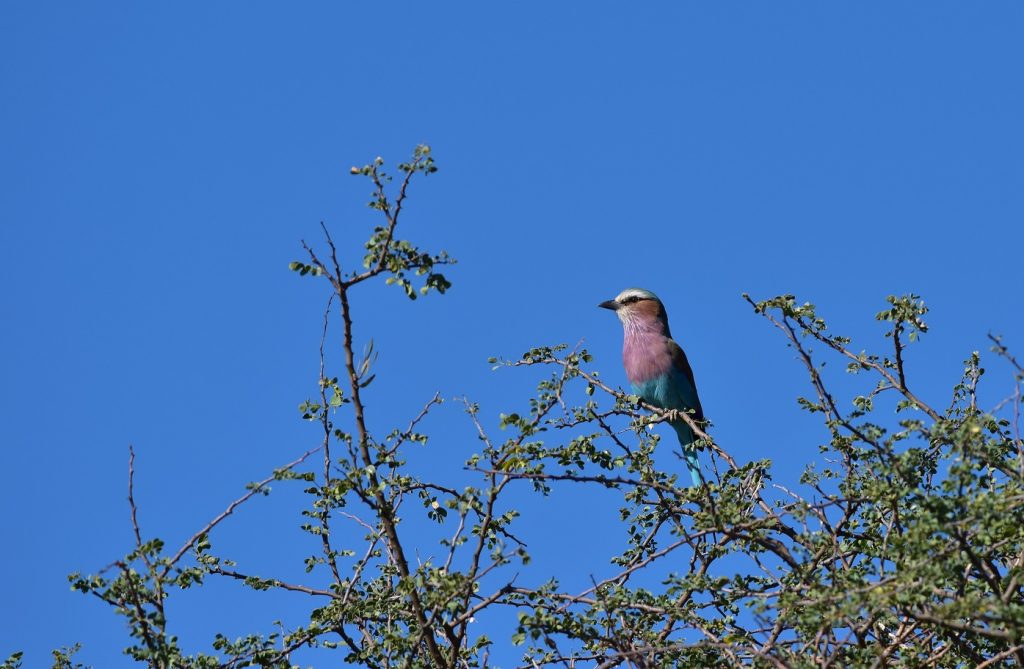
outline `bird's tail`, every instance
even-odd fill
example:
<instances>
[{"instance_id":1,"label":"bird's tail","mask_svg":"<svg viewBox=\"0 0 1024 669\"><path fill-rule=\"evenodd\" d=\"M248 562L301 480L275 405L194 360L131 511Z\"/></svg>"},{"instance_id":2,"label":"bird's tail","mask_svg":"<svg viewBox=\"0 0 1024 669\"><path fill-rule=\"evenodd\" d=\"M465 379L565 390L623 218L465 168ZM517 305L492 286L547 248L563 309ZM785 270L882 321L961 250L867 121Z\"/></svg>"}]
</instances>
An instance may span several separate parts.
<instances>
[{"instance_id":1,"label":"bird's tail","mask_svg":"<svg viewBox=\"0 0 1024 669\"><path fill-rule=\"evenodd\" d=\"M682 449L683 459L686 464L690 474L693 486L699 486L703 484L704 480L700 469L700 465L696 451L696 437L690 427L683 420L671 423L677 434Z\"/></svg>"}]
</instances>

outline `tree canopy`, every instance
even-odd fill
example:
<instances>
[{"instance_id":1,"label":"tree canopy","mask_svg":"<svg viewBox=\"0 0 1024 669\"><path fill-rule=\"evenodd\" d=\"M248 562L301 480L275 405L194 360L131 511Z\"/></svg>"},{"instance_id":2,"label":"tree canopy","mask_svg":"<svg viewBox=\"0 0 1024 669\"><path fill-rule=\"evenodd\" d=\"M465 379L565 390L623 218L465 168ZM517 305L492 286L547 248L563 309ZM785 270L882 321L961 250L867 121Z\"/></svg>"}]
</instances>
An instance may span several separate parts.
<instances>
[{"instance_id":1,"label":"tree canopy","mask_svg":"<svg viewBox=\"0 0 1024 669\"><path fill-rule=\"evenodd\" d=\"M128 489L135 546L100 573L70 575L71 587L110 606L128 624L128 656L151 667L230 668L344 664L369 667L488 667L513 647L522 667L880 667L1024 666L1024 450L1020 430L1022 368L998 336L989 342L1007 377L1007 399L994 407L979 406L977 389L985 371L979 352L967 355L961 377L941 407L925 403L905 365L909 348L928 331L926 306L918 295L890 296L875 318L886 325L885 339L870 351L853 350L850 339L831 331L818 308L791 295L746 299L757 316L792 350L808 375L800 407L821 419L821 465L808 465L799 481L776 480L770 458L740 463L713 436L713 427L651 406L605 381L590 353L579 345L545 342L515 358L494 357L490 363L536 379L532 397L511 399L496 424L470 399L461 399L471 443L459 481L437 480L418 470L405 455L412 445L432 445L419 423L447 397L427 397L419 414L380 434L368 428L366 396L375 378L372 333L356 333L350 296L368 282L393 284L412 300L451 288L444 269L455 260L405 239L402 225L410 184L437 171L430 149L420 145L392 178L380 158L351 172L371 185L370 207L380 213L359 260L335 244L328 230L289 267L325 290L319 382L301 417L319 426L320 441L256 483L181 545L168 546L137 521L132 453ZM607 575L581 590L563 586L564 574L544 572L531 562L532 527L519 518L516 499L560 491L602 490L618 498L618 512L605 521L620 543ZM296 582L249 570L244 556L230 559L216 551L216 531L237 509L278 482L301 486L309 499L299 521L319 546L303 563L308 579ZM209 649L194 653L179 646L168 602L212 581L221 578L258 591L285 591L309 599L308 623L234 639L210 629ZM699 433L707 483L691 487L673 449L651 426L679 416ZM72 648L54 652L55 667L74 667ZM6 669L21 665L17 653L2 665ZM340 335L330 324L340 314Z\"/></svg>"}]
</instances>

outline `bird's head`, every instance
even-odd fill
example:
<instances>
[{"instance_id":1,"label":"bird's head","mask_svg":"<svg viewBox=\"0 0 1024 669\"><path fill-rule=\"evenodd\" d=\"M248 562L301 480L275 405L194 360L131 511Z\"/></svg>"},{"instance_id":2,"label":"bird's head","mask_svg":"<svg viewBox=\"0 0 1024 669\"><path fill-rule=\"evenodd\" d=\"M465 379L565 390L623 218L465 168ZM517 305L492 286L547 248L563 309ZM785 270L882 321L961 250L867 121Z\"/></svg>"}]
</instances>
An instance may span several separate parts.
<instances>
[{"instance_id":1,"label":"bird's head","mask_svg":"<svg viewBox=\"0 0 1024 669\"><path fill-rule=\"evenodd\" d=\"M661 325L668 335L668 325L667 314L661 301L653 292L638 288L627 288L612 300L602 302L597 306L613 310L626 328Z\"/></svg>"}]
</instances>

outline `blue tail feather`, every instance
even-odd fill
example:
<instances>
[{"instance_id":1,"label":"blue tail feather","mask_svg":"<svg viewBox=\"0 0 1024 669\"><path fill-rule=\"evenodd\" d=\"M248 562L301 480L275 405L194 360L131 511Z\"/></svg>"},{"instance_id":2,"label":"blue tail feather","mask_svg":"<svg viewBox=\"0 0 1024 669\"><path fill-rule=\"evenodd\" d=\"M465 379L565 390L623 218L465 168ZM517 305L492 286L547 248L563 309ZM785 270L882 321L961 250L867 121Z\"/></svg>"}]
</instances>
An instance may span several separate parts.
<instances>
[{"instance_id":1,"label":"blue tail feather","mask_svg":"<svg viewBox=\"0 0 1024 669\"><path fill-rule=\"evenodd\" d=\"M686 464L694 486L701 486L704 482L699 461L697 457L695 443L696 439L692 429L684 421L678 421L672 423L682 448L683 459Z\"/></svg>"}]
</instances>

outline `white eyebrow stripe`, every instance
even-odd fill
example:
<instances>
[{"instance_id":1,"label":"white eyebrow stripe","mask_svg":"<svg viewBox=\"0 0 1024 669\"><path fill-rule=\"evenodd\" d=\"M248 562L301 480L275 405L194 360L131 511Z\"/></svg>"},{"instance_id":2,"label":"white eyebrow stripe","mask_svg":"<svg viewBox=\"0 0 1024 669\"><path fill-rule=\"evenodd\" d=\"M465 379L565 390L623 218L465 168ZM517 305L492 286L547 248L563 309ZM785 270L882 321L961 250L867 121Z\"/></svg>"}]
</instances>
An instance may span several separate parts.
<instances>
[{"instance_id":1,"label":"white eyebrow stripe","mask_svg":"<svg viewBox=\"0 0 1024 669\"><path fill-rule=\"evenodd\" d=\"M629 298L634 297L641 299L656 299L652 293L643 289L630 288L621 292L615 299L616 302L622 303Z\"/></svg>"}]
</instances>

